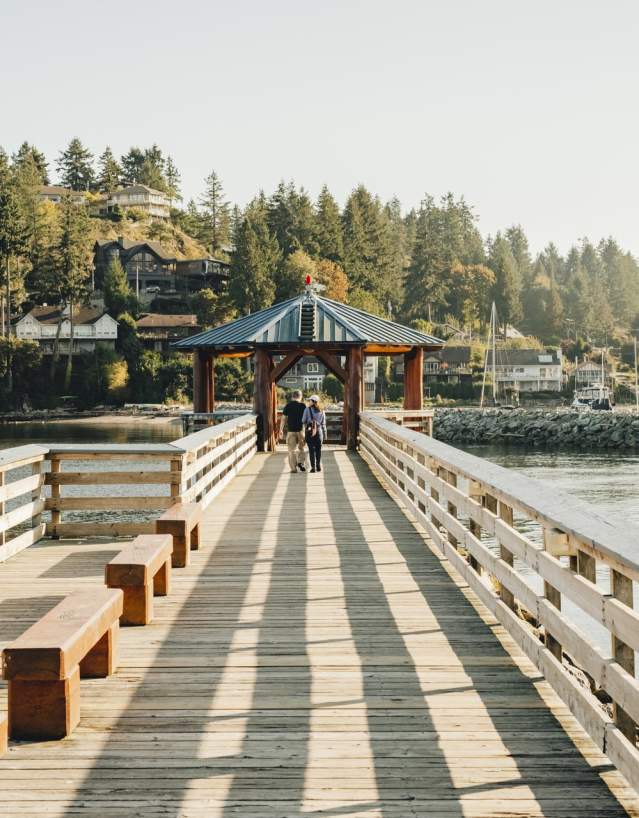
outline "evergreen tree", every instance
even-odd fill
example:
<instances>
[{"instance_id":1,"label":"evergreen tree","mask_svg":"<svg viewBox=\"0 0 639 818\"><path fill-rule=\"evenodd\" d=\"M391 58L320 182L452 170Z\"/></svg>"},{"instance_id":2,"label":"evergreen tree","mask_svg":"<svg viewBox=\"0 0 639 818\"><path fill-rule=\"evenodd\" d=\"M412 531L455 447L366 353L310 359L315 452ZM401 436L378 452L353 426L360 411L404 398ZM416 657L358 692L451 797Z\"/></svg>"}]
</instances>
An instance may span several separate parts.
<instances>
[{"instance_id":1,"label":"evergreen tree","mask_svg":"<svg viewBox=\"0 0 639 818\"><path fill-rule=\"evenodd\" d=\"M139 183L163 192L168 192L168 185L165 176L165 168L166 164L161 149L155 144L144 151L144 157L139 172Z\"/></svg>"},{"instance_id":2,"label":"evergreen tree","mask_svg":"<svg viewBox=\"0 0 639 818\"><path fill-rule=\"evenodd\" d=\"M110 194L118 188L122 174L122 169L113 154L111 149L108 145L98 160L99 170L97 184L99 190Z\"/></svg>"},{"instance_id":3,"label":"evergreen tree","mask_svg":"<svg viewBox=\"0 0 639 818\"><path fill-rule=\"evenodd\" d=\"M137 303L128 283L125 271L118 257L114 257L110 262L104 275L103 290L105 305L111 316L116 318L123 313L137 313Z\"/></svg>"},{"instance_id":4,"label":"evergreen tree","mask_svg":"<svg viewBox=\"0 0 639 818\"><path fill-rule=\"evenodd\" d=\"M505 231L505 237L509 243L512 254L517 266L520 280L524 289L532 285L533 275L533 266L527 238L521 225L513 225Z\"/></svg>"},{"instance_id":5,"label":"evergreen tree","mask_svg":"<svg viewBox=\"0 0 639 818\"><path fill-rule=\"evenodd\" d=\"M343 240L341 219L338 205L325 184L319 195L316 207L316 236L320 257L324 258L336 263L340 263L343 257Z\"/></svg>"},{"instance_id":6,"label":"evergreen tree","mask_svg":"<svg viewBox=\"0 0 639 818\"><path fill-rule=\"evenodd\" d=\"M236 242L231 259L231 268L229 282L229 294L236 308L242 313L254 312L271 305L275 297L276 285L274 276L281 259L281 252L276 239L271 233L268 226L266 204L262 194L248 206L237 232Z\"/></svg>"},{"instance_id":7,"label":"evergreen tree","mask_svg":"<svg viewBox=\"0 0 639 818\"><path fill-rule=\"evenodd\" d=\"M48 165L45 155L36 148L25 141L21 145L17 152L13 154L12 159L13 164L16 170L20 170L26 163L32 163L37 170L39 182L40 185L49 185L50 181L48 173Z\"/></svg>"},{"instance_id":8,"label":"evergreen tree","mask_svg":"<svg viewBox=\"0 0 639 818\"><path fill-rule=\"evenodd\" d=\"M200 238L210 246L214 256L222 246L230 244L230 207L229 202L225 200L223 186L218 174L213 170L205 179L205 191L200 201L203 211L203 227Z\"/></svg>"},{"instance_id":9,"label":"evergreen tree","mask_svg":"<svg viewBox=\"0 0 639 818\"><path fill-rule=\"evenodd\" d=\"M69 348L65 376L65 390L69 387L72 373L73 359L73 345L75 312L87 297L90 289L91 272L93 268L92 243L87 212L84 207L78 207L72 200L70 195L65 195L59 206L59 215L60 223L58 237L51 250L47 267L48 279L48 289L52 297L69 308L70 334ZM57 362L57 343L52 366Z\"/></svg>"},{"instance_id":10,"label":"evergreen tree","mask_svg":"<svg viewBox=\"0 0 639 818\"><path fill-rule=\"evenodd\" d=\"M292 182L286 185L282 180L268 201L267 208L269 229L276 239L284 259L297 249L294 239L295 227L295 217L294 213L295 199L295 188Z\"/></svg>"},{"instance_id":11,"label":"evergreen tree","mask_svg":"<svg viewBox=\"0 0 639 818\"><path fill-rule=\"evenodd\" d=\"M6 335L10 335L12 305L15 300L13 296L21 289L22 281L21 274L17 266L18 258L27 251L29 234L28 229L20 203L16 174L10 166L5 152L0 148L0 275L2 279L2 292L1 299L4 308L2 312L2 325ZM6 370L11 373L11 367L9 363Z\"/></svg>"},{"instance_id":12,"label":"evergreen tree","mask_svg":"<svg viewBox=\"0 0 639 818\"><path fill-rule=\"evenodd\" d=\"M508 324L515 325L521 321L523 314L521 303L521 282L519 276L519 271L508 241L499 232L489 246L488 265L495 275L495 283L493 291L493 298L497 307L498 314L503 323L505 328Z\"/></svg>"},{"instance_id":13,"label":"evergreen tree","mask_svg":"<svg viewBox=\"0 0 639 818\"><path fill-rule=\"evenodd\" d=\"M441 198L438 206L430 195L422 201L414 222L414 239L412 256L405 283L404 317L408 320L427 319L431 322L436 315L441 315L448 304L452 268L458 264L484 264L484 253L480 234L476 227L476 217L463 198L456 200L451 193Z\"/></svg>"},{"instance_id":14,"label":"evergreen tree","mask_svg":"<svg viewBox=\"0 0 639 818\"><path fill-rule=\"evenodd\" d=\"M31 295L37 297L40 289L39 270L51 244L56 225L57 209L54 205L41 199L40 193L42 182L41 170L33 156L29 154L18 164L14 165L16 188L21 214L28 234L27 247L23 260L22 273L24 277L24 285L28 288ZM23 299L15 300L18 293L14 291L13 302L17 303ZM20 290L24 289L20 281Z\"/></svg>"},{"instance_id":15,"label":"evergreen tree","mask_svg":"<svg viewBox=\"0 0 639 818\"><path fill-rule=\"evenodd\" d=\"M91 189L95 180L93 165L93 155L82 143L77 137L72 139L66 150L61 152L56 164L62 185L76 191L85 191Z\"/></svg>"},{"instance_id":16,"label":"evergreen tree","mask_svg":"<svg viewBox=\"0 0 639 818\"><path fill-rule=\"evenodd\" d=\"M291 233L292 251L301 250L313 257L317 257L319 250L319 244L317 238L317 231L316 216L312 201L303 187L297 191L293 191L291 203L291 209L293 216L293 221Z\"/></svg>"},{"instance_id":17,"label":"evergreen tree","mask_svg":"<svg viewBox=\"0 0 639 818\"><path fill-rule=\"evenodd\" d=\"M137 147L131 147L127 154L122 155L120 163L122 170L122 183L126 186L141 183L142 169L144 163L145 157L144 151Z\"/></svg>"},{"instance_id":18,"label":"evergreen tree","mask_svg":"<svg viewBox=\"0 0 639 818\"><path fill-rule=\"evenodd\" d=\"M171 156L168 156L166 161L165 170L165 175L167 188L167 192L170 198L172 204L174 200L178 200L182 199L180 190L181 180L180 174Z\"/></svg>"}]
</instances>

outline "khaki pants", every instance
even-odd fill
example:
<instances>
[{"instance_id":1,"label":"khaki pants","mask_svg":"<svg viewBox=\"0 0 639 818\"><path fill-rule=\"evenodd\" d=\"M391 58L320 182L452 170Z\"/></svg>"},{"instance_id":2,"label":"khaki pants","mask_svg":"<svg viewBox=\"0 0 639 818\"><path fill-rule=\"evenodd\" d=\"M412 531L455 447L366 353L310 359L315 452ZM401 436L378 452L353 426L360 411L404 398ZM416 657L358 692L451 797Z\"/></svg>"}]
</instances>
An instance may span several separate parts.
<instances>
[{"instance_id":1,"label":"khaki pants","mask_svg":"<svg viewBox=\"0 0 639 818\"><path fill-rule=\"evenodd\" d=\"M305 447L305 441L303 432L289 432L287 434L287 438L288 460L291 472L296 472L298 463L307 466L307 453Z\"/></svg>"}]
</instances>

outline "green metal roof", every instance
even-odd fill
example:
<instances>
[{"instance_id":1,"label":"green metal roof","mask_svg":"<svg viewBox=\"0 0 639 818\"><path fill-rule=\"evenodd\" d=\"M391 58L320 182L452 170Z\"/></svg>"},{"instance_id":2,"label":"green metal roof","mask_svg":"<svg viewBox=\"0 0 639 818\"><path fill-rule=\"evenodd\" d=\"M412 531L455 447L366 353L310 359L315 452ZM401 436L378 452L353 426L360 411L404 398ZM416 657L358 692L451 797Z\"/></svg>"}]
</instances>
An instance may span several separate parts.
<instances>
[{"instance_id":1,"label":"green metal roof","mask_svg":"<svg viewBox=\"0 0 639 818\"><path fill-rule=\"evenodd\" d=\"M444 342L435 337L365 312L345 304L309 292L220 326L183 339L172 344L173 348L185 350L230 347L253 347L261 345L286 345L303 343L374 344L440 347ZM303 303L314 305L314 334L312 338L300 336L301 309Z\"/></svg>"}]
</instances>

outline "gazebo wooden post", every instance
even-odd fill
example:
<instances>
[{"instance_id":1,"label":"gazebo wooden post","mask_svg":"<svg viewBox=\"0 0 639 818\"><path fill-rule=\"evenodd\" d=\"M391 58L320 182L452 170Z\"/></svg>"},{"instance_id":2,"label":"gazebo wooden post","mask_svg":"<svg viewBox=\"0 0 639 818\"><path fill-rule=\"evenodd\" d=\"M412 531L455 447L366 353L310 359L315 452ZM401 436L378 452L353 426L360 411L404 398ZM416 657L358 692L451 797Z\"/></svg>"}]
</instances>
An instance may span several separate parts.
<instances>
[{"instance_id":1,"label":"gazebo wooden post","mask_svg":"<svg viewBox=\"0 0 639 818\"><path fill-rule=\"evenodd\" d=\"M214 370L215 358L213 355L208 355L205 364L205 388L206 412L215 412L215 368Z\"/></svg>"},{"instance_id":2,"label":"gazebo wooden post","mask_svg":"<svg viewBox=\"0 0 639 818\"><path fill-rule=\"evenodd\" d=\"M195 350L193 353L193 412L198 413L207 412L206 375L206 360L205 356L201 350Z\"/></svg>"},{"instance_id":3,"label":"gazebo wooden post","mask_svg":"<svg viewBox=\"0 0 639 818\"><path fill-rule=\"evenodd\" d=\"M347 445L349 449L356 449L358 444L359 422L359 415L363 406L363 347L354 346L349 348L347 359L348 380L345 386L345 410L347 414Z\"/></svg>"},{"instance_id":4,"label":"gazebo wooden post","mask_svg":"<svg viewBox=\"0 0 639 818\"><path fill-rule=\"evenodd\" d=\"M273 364L271 356L268 352L262 349L257 349L254 358L254 408L258 418L259 426L258 447L259 451L275 451L275 444L274 404L273 373Z\"/></svg>"},{"instance_id":5,"label":"gazebo wooden post","mask_svg":"<svg viewBox=\"0 0 639 818\"><path fill-rule=\"evenodd\" d=\"M419 410L423 409L423 370L424 356L422 347L414 347L412 350L404 355L404 409L409 410Z\"/></svg>"}]
</instances>

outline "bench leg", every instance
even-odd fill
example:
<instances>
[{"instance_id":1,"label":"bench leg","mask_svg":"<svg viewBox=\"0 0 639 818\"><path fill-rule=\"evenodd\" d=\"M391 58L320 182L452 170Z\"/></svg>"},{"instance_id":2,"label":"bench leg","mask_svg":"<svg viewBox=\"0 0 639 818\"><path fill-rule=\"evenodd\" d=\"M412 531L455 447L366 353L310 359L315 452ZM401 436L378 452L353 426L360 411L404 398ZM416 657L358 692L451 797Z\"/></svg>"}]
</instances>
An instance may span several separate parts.
<instances>
[{"instance_id":1,"label":"bench leg","mask_svg":"<svg viewBox=\"0 0 639 818\"><path fill-rule=\"evenodd\" d=\"M189 550L187 546L186 536L173 535L172 567L184 567L188 566L190 560L189 557Z\"/></svg>"},{"instance_id":2,"label":"bench leg","mask_svg":"<svg viewBox=\"0 0 639 818\"><path fill-rule=\"evenodd\" d=\"M82 677L91 677L102 678L111 675L117 667L119 627L119 622L115 621L110 627L92 649L80 663L80 673Z\"/></svg>"},{"instance_id":3,"label":"bench leg","mask_svg":"<svg viewBox=\"0 0 639 818\"><path fill-rule=\"evenodd\" d=\"M67 679L51 681L35 680L10 680L8 685L9 715L9 733L12 739L34 739L38 740L59 739L69 735L77 725L80 719L80 672L77 666Z\"/></svg>"},{"instance_id":4,"label":"bench leg","mask_svg":"<svg viewBox=\"0 0 639 818\"><path fill-rule=\"evenodd\" d=\"M2 717L0 719L0 755L4 754L8 748L8 722L6 718Z\"/></svg>"},{"instance_id":5,"label":"bench leg","mask_svg":"<svg viewBox=\"0 0 639 818\"><path fill-rule=\"evenodd\" d=\"M192 530L190 536L190 544L191 550L198 550L200 545L200 541L199 522Z\"/></svg>"},{"instance_id":6,"label":"bench leg","mask_svg":"<svg viewBox=\"0 0 639 818\"><path fill-rule=\"evenodd\" d=\"M171 562L169 558L163 565L156 574L153 580L153 588L155 596L166 596L170 594L171 586Z\"/></svg>"},{"instance_id":7,"label":"bench leg","mask_svg":"<svg viewBox=\"0 0 639 818\"><path fill-rule=\"evenodd\" d=\"M119 620L122 625L145 625L152 621L153 615L153 583L150 582L145 585L139 586L126 586L122 587L124 595L123 608L123 613Z\"/></svg>"}]
</instances>

